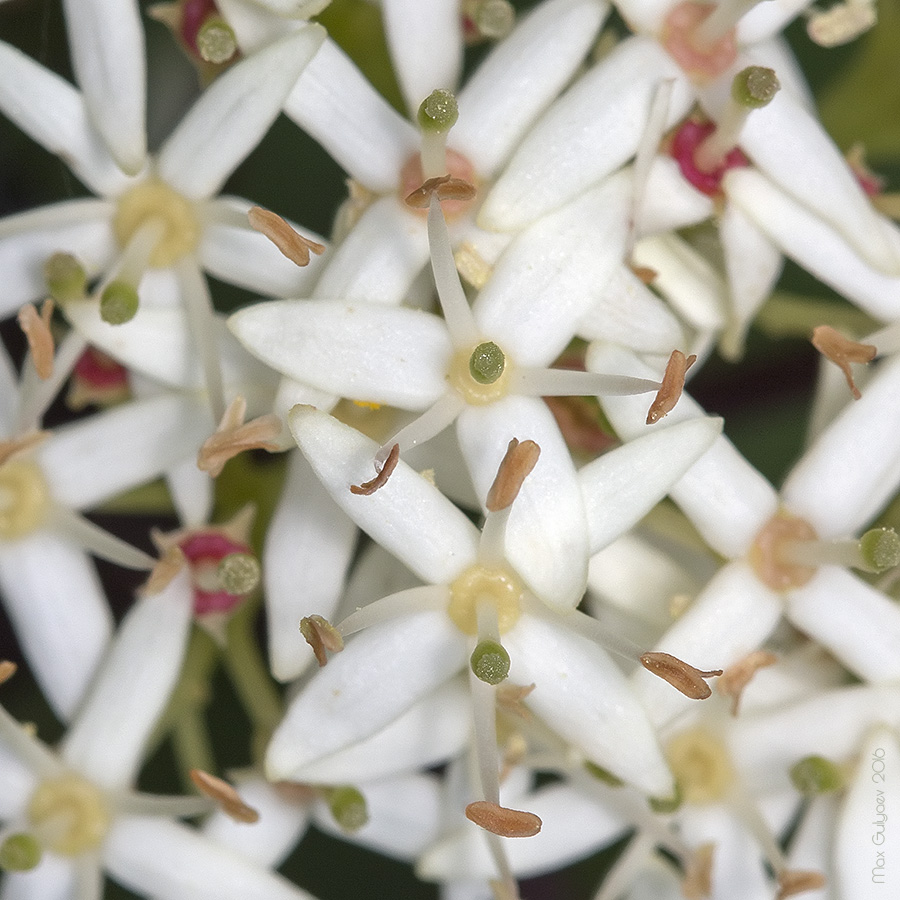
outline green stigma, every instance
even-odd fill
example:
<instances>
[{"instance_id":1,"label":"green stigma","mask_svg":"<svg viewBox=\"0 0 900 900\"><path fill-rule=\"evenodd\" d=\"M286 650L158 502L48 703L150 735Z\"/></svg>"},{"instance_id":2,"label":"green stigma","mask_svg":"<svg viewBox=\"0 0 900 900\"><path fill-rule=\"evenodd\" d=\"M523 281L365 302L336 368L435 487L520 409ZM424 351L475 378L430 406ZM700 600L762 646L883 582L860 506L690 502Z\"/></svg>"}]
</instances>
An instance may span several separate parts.
<instances>
[{"instance_id":1,"label":"green stigma","mask_svg":"<svg viewBox=\"0 0 900 900\"><path fill-rule=\"evenodd\" d=\"M812 755L802 759L792 766L789 773L793 785L803 796L812 796L832 792L841 788L843 784L843 777L840 769L836 764L821 756Z\"/></svg>"},{"instance_id":2,"label":"green stigma","mask_svg":"<svg viewBox=\"0 0 900 900\"><path fill-rule=\"evenodd\" d=\"M456 99L452 92L443 89L439 89L432 92L420 105L417 116L418 123L422 131L430 133L446 133L456 123L458 116L458 108Z\"/></svg>"},{"instance_id":3,"label":"green stigma","mask_svg":"<svg viewBox=\"0 0 900 900\"><path fill-rule=\"evenodd\" d=\"M471 669L478 679L490 685L497 685L507 678L510 666L510 658L508 653L502 645L492 640L483 640L477 645L470 658Z\"/></svg>"},{"instance_id":4,"label":"green stigma","mask_svg":"<svg viewBox=\"0 0 900 900\"><path fill-rule=\"evenodd\" d=\"M683 793L680 785L676 781L673 795L666 797L652 797L648 798L648 803L652 811L661 814L668 814L673 813L679 809L683 801Z\"/></svg>"},{"instance_id":5,"label":"green stigma","mask_svg":"<svg viewBox=\"0 0 900 900\"><path fill-rule=\"evenodd\" d=\"M616 776L608 770L590 761L586 761L583 766L591 776L611 787L620 787L624 785L624 781Z\"/></svg>"},{"instance_id":6,"label":"green stigma","mask_svg":"<svg viewBox=\"0 0 900 900\"><path fill-rule=\"evenodd\" d=\"M116 325L124 324L133 319L137 312L139 303L138 293L134 286L124 281L112 281L103 291L100 301L100 314L102 319L109 324Z\"/></svg>"},{"instance_id":7,"label":"green stigma","mask_svg":"<svg viewBox=\"0 0 900 900\"><path fill-rule=\"evenodd\" d=\"M476 346L469 360L469 371L473 379L480 384L485 385L496 383L502 375L505 367L505 357L503 351L494 342L485 342Z\"/></svg>"},{"instance_id":8,"label":"green stigma","mask_svg":"<svg viewBox=\"0 0 900 900\"><path fill-rule=\"evenodd\" d=\"M231 59L237 51L237 43L235 33L229 24L221 17L213 15L207 18L199 30L196 37L196 44L202 59L213 64L222 64Z\"/></svg>"},{"instance_id":9,"label":"green stigma","mask_svg":"<svg viewBox=\"0 0 900 900\"><path fill-rule=\"evenodd\" d=\"M227 555L218 563L217 574L221 585L227 593L238 596L247 594L256 588L260 581L261 569L258 561L252 554L236 552Z\"/></svg>"},{"instance_id":10,"label":"green stigma","mask_svg":"<svg viewBox=\"0 0 900 900\"><path fill-rule=\"evenodd\" d=\"M860 552L868 570L879 574L900 564L900 538L894 529L884 528L877 528L867 531L861 538L859 544Z\"/></svg>"},{"instance_id":11,"label":"green stigma","mask_svg":"<svg viewBox=\"0 0 900 900\"><path fill-rule=\"evenodd\" d=\"M76 257L68 253L58 252L51 255L44 265L43 271L50 296L55 300L61 303L82 298L85 294L87 282L87 273Z\"/></svg>"},{"instance_id":12,"label":"green stigma","mask_svg":"<svg viewBox=\"0 0 900 900\"><path fill-rule=\"evenodd\" d=\"M367 805L364 797L360 791L351 786L342 786L331 789L328 793L327 800L333 817L343 831L352 833L363 827L368 821Z\"/></svg>"},{"instance_id":13,"label":"green stigma","mask_svg":"<svg viewBox=\"0 0 900 900\"><path fill-rule=\"evenodd\" d=\"M38 866L42 857L42 849L36 838L29 833L16 833L7 837L0 845L0 867L3 871L16 872L30 871Z\"/></svg>"},{"instance_id":14,"label":"green stigma","mask_svg":"<svg viewBox=\"0 0 900 900\"><path fill-rule=\"evenodd\" d=\"M749 109L759 109L769 104L780 88L780 84L773 70L762 66L749 66L738 73L734 78L732 84L732 97L736 103Z\"/></svg>"}]
</instances>

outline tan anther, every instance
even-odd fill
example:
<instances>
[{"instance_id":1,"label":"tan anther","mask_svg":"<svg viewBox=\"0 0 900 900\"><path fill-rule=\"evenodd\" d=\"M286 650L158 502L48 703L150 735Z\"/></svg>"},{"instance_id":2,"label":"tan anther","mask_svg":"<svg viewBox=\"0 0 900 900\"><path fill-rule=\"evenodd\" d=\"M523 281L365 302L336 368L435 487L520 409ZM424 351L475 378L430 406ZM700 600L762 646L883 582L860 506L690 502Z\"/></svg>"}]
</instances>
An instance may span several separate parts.
<instances>
[{"instance_id":1,"label":"tan anther","mask_svg":"<svg viewBox=\"0 0 900 900\"><path fill-rule=\"evenodd\" d=\"M383 465L374 478L359 485L352 484L350 487L351 494L369 496L385 485L399 462L399 445L394 443Z\"/></svg>"},{"instance_id":2,"label":"tan anther","mask_svg":"<svg viewBox=\"0 0 900 900\"><path fill-rule=\"evenodd\" d=\"M658 272L651 267L632 264L630 268L637 278L644 284L649 286L655 281L658 276Z\"/></svg>"},{"instance_id":3,"label":"tan anther","mask_svg":"<svg viewBox=\"0 0 900 900\"><path fill-rule=\"evenodd\" d=\"M707 699L711 694L711 690L704 679L722 675L724 670L700 670L665 652L652 651L643 654L640 658L641 664L649 671L669 683L688 698L698 700Z\"/></svg>"},{"instance_id":4,"label":"tan anther","mask_svg":"<svg viewBox=\"0 0 900 900\"><path fill-rule=\"evenodd\" d=\"M711 896L712 886L712 869L715 846L713 843L706 843L697 847L686 860L682 885L682 892L686 900L704 900Z\"/></svg>"},{"instance_id":5,"label":"tan anther","mask_svg":"<svg viewBox=\"0 0 900 900\"><path fill-rule=\"evenodd\" d=\"M835 329L827 325L820 325L814 329L811 341L814 347L824 356L840 368L855 399L861 399L861 393L855 383L850 366L851 363L870 363L878 353L877 348L873 345L859 343L843 336Z\"/></svg>"},{"instance_id":6,"label":"tan anther","mask_svg":"<svg viewBox=\"0 0 900 900\"><path fill-rule=\"evenodd\" d=\"M492 802L482 800L468 804L465 811L467 818L484 829L494 834L505 837L528 837L536 835L540 832L542 825L541 819L533 813L506 808Z\"/></svg>"},{"instance_id":7,"label":"tan anther","mask_svg":"<svg viewBox=\"0 0 900 900\"><path fill-rule=\"evenodd\" d=\"M216 802L225 814L238 823L252 824L259 820L259 813L254 809L245 803L235 789L227 782L202 770L194 768L190 770L189 774L192 781L199 791Z\"/></svg>"},{"instance_id":8,"label":"tan anther","mask_svg":"<svg viewBox=\"0 0 900 900\"><path fill-rule=\"evenodd\" d=\"M141 592L146 595L155 595L165 589L186 563L186 559L182 551L176 546L172 546L165 549L151 572L147 582L141 587Z\"/></svg>"},{"instance_id":9,"label":"tan anther","mask_svg":"<svg viewBox=\"0 0 900 900\"><path fill-rule=\"evenodd\" d=\"M777 660L776 655L767 651L757 650L748 654L732 665L726 668L717 683L717 689L722 696L731 697L731 715L736 716L743 691L759 669L773 665Z\"/></svg>"},{"instance_id":10,"label":"tan anther","mask_svg":"<svg viewBox=\"0 0 900 900\"><path fill-rule=\"evenodd\" d=\"M255 205L248 212L248 217L251 227L266 236L284 256L300 267L308 266L311 258L310 253L320 255L326 250L325 246L301 235L284 219L275 213Z\"/></svg>"},{"instance_id":11,"label":"tan anther","mask_svg":"<svg viewBox=\"0 0 900 900\"><path fill-rule=\"evenodd\" d=\"M2 660L0 663L0 685L1 685L10 679L17 672L17 666L14 662L7 660Z\"/></svg>"},{"instance_id":12,"label":"tan anther","mask_svg":"<svg viewBox=\"0 0 900 900\"><path fill-rule=\"evenodd\" d=\"M499 466L497 474L487 496L486 507L489 512L496 512L508 508L514 502L525 479L534 468L540 455L540 448L534 441L528 440L521 442L514 438L510 440L505 456Z\"/></svg>"},{"instance_id":13,"label":"tan anther","mask_svg":"<svg viewBox=\"0 0 900 900\"><path fill-rule=\"evenodd\" d=\"M817 541L817 536L811 525L804 520L783 514L778 514L766 524L756 537L748 555L749 560L760 579L768 586L777 591L781 591L804 586L812 579L816 571L814 567L792 562L782 550L787 544Z\"/></svg>"},{"instance_id":14,"label":"tan anther","mask_svg":"<svg viewBox=\"0 0 900 900\"><path fill-rule=\"evenodd\" d=\"M476 187L463 179L455 178L450 174L426 180L420 187L413 191L405 198L405 202L408 206L419 209L424 209L429 206L432 194L436 194L439 201L451 200L456 201L467 201L473 199L476 193Z\"/></svg>"},{"instance_id":15,"label":"tan anther","mask_svg":"<svg viewBox=\"0 0 900 900\"><path fill-rule=\"evenodd\" d=\"M54 339L50 327L54 306L53 300L48 298L43 303L39 314L34 304L28 304L21 308L17 316L18 324L26 336L29 348L36 371L41 379L45 380L52 376L55 346Z\"/></svg>"},{"instance_id":16,"label":"tan anther","mask_svg":"<svg viewBox=\"0 0 900 900\"><path fill-rule=\"evenodd\" d=\"M229 406L214 434L205 441L198 452L197 463L199 469L208 473L215 478L220 474L228 461L243 451L253 449L262 449L272 452L278 451L279 446L271 441L281 432L281 422L275 414L264 415L245 423L246 403L243 397L237 397Z\"/></svg>"},{"instance_id":17,"label":"tan anther","mask_svg":"<svg viewBox=\"0 0 900 900\"><path fill-rule=\"evenodd\" d=\"M804 892L823 888L827 882L825 876L818 871L786 870L778 874L778 889L775 900L780 900Z\"/></svg>"},{"instance_id":18,"label":"tan anther","mask_svg":"<svg viewBox=\"0 0 900 900\"><path fill-rule=\"evenodd\" d=\"M39 445L50 436L50 432L46 431L31 431L18 437L7 440L0 440L0 465L2 465L11 459L18 455L24 455Z\"/></svg>"},{"instance_id":19,"label":"tan anther","mask_svg":"<svg viewBox=\"0 0 900 900\"><path fill-rule=\"evenodd\" d=\"M686 373L696 360L696 354L686 357L680 350L674 350L670 356L662 379L661 386L648 412L646 424L651 425L667 415L674 407L678 401L683 391Z\"/></svg>"},{"instance_id":20,"label":"tan anther","mask_svg":"<svg viewBox=\"0 0 900 900\"><path fill-rule=\"evenodd\" d=\"M507 683L503 683L495 689L495 700L499 708L526 721L533 719L531 711L523 704L524 699L532 693L536 686L534 683L525 686Z\"/></svg>"},{"instance_id":21,"label":"tan anther","mask_svg":"<svg viewBox=\"0 0 900 900\"><path fill-rule=\"evenodd\" d=\"M342 635L333 625L320 615L313 615L301 619L299 627L302 635L313 651L319 666L324 667L328 660L327 652L340 652L344 647Z\"/></svg>"}]
</instances>

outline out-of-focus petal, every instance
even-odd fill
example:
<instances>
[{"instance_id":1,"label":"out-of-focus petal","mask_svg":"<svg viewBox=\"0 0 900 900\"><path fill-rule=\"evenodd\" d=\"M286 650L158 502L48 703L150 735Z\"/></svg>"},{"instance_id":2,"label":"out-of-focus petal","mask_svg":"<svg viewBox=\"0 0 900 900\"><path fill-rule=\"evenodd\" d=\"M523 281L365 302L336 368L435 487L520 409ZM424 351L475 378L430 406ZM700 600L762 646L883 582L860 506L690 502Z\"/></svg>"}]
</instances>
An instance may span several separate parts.
<instances>
[{"instance_id":1,"label":"out-of-focus petal","mask_svg":"<svg viewBox=\"0 0 900 900\"><path fill-rule=\"evenodd\" d=\"M44 853L40 864L35 869L25 872L5 872L2 885L2 900L72 900L76 895L76 867L72 860L52 853Z\"/></svg>"}]
</instances>

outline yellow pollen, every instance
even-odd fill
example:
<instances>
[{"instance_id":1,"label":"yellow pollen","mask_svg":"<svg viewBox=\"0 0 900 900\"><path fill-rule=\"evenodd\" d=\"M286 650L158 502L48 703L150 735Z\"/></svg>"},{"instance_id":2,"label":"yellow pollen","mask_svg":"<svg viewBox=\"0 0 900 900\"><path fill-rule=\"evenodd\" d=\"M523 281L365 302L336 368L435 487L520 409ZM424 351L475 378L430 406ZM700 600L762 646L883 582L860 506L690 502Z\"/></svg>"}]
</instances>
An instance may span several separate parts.
<instances>
[{"instance_id":1,"label":"yellow pollen","mask_svg":"<svg viewBox=\"0 0 900 900\"><path fill-rule=\"evenodd\" d=\"M136 186L120 198L113 225L117 240L123 249L141 226L153 219L161 220L164 225L163 235L156 245L150 257L150 265L156 267L167 267L196 247L200 238L200 226L191 201L161 182L151 180Z\"/></svg>"},{"instance_id":2,"label":"yellow pollen","mask_svg":"<svg viewBox=\"0 0 900 900\"><path fill-rule=\"evenodd\" d=\"M32 795L28 808L28 816L41 842L54 852L66 856L75 856L97 848L106 836L111 822L111 815L104 794L91 783L75 775L66 775L40 783Z\"/></svg>"},{"instance_id":3,"label":"yellow pollen","mask_svg":"<svg viewBox=\"0 0 900 900\"><path fill-rule=\"evenodd\" d=\"M470 370L470 361L476 345L455 353L451 361L447 376L449 383L463 398L470 405L487 405L498 401L507 395L511 372L513 368L509 356L504 353L505 361L503 371L497 380L489 384L481 384L472 377Z\"/></svg>"},{"instance_id":4,"label":"yellow pollen","mask_svg":"<svg viewBox=\"0 0 900 900\"><path fill-rule=\"evenodd\" d=\"M478 633L477 608L480 602L490 602L496 606L499 632L503 634L515 625L520 615L523 587L516 577L505 569L490 569L480 565L475 565L464 572L450 585L451 599L447 610L450 618L459 629L470 636Z\"/></svg>"},{"instance_id":5,"label":"yellow pollen","mask_svg":"<svg viewBox=\"0 0 900 900\"><path fill-rule=\"evenodd\" d=\"M749 552L749 560L761 581L776 591L783 591L803 586L811 580L816 571L813 567L792 562L785 552L786 546L795 543L813 542L817 540L817 535L811 525L804 520L790 516L785 513L779 513L768 522L758 534Z\"/></svg>"},{"instance_id":6,"label":"yellow pollen","mask_svg":"<svg viewBox=\"0 0 900 900\"><path fill-rule=\"evenodd\" d=\"M0 467L0 538L11 540L21 538L40 527L45 517L50 501L48 489L42 473L35 463L25 460L11 460Z\"/></svg>"},{"instance_id":7,"label":"yellow pollen","mask_svg":"<svg viewBox=\"0 0 900 900\"><path fill-rule=\"evenodd\" d=\"M682 733L671 740L666 748L666 754L671 769L686 801L693 804L708 804L723 801L729 792L734 779L734 774L726 747L719 738L702 728L696 728Z\"/></svg>"}]
</instances>

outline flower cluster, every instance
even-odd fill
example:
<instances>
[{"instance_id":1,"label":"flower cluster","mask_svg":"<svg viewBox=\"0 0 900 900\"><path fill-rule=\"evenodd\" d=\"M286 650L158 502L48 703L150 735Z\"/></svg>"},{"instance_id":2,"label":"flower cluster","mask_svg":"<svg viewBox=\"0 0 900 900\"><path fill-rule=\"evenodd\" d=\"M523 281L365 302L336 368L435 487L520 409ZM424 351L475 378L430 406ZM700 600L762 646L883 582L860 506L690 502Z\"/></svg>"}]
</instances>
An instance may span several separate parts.
<instances>
[{"instance_id":1,"label":"flower cluster","mask_svg":"<svg viewBox=\"0 0 900 900\"><path fill-rule=\"evenodd\" d=\"M593 898L863 899L897 892L900 831L890 813L900 799L900 510L900 245L895 200L855 146L844 155L821 122L793 47L893 39L873 0L847 0L824 10L805 0L267 0L62 0L72 78L0 39L1 132L32 161L39 144L67 174L68 197L38 207L0 171L0 363L0 593L11 628L0 657L0 895L11 900L96 900L128 894L163 900L295 900L405 891L355 869L352 843L396 859L449 900L535 897L526 879L549 873L555 894L574 893L558 872L588 856L605 861ZM775 408L789 401L774 361L753 346L761 330L810 338L820 372L810 416L790 406L806 445L778 489L768 449L784 447ZM731 440L732 422L706 412L715 382L740 377L742 402L760 405L751 387L770 381L760 472ZM29 19L37 0L0 1L0 34ZM311 196L312 229L287 199L296 182ZM333 838L327 858L305 840L312 828ZM262 177L244 183L241 173L263 154ZM347 176L325 200L328 167ZM304 873L316 859L328 875L316 886ZM277 141L307 154L300 165Z\"/></svg>"}]
</instances>

